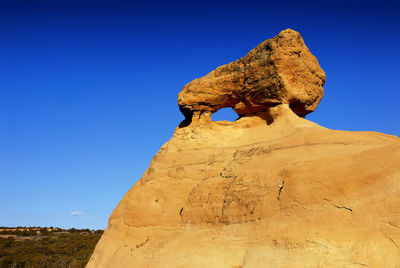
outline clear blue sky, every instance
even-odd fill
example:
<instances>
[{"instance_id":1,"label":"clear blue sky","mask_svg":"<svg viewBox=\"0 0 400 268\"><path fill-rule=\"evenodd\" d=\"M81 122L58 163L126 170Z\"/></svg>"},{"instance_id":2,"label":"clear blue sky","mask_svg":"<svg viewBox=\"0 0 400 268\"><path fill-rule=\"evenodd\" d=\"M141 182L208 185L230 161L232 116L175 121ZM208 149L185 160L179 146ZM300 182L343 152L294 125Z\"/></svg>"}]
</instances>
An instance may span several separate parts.
<instances>
[{"instance_id":1,"label":"clear blue sky","mask_svg":"<svg viewBox=\"0 0 400 268\"><path fill-rule=\"evenodd\" d=\"M284 29L289 28L299 31L327 74L324 98L315 112L307 118L328 128L350 130L371 130L396 135L400 134L399 90L400 67L400 8L396 1L271 1L166 1L162 2L108 1L39 1L0 0L0 226L50 226L84 228L105 228L109 216L122 197L138 180L161 145L170 139L175 128L183 118L177 107L177 94L185 84L219 66L240 58L262 41L272 37ZM231 118L229 114L222 114L220 118Z\"/></svg>"}]
</instances>

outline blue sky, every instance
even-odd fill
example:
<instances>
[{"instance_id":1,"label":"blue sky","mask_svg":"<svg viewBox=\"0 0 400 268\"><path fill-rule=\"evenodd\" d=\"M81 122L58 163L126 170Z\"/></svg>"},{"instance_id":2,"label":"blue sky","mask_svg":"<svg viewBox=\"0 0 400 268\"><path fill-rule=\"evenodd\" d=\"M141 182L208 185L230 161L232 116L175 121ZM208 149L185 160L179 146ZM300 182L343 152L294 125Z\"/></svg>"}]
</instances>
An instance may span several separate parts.
<instances>
[{"instance_id":1,"label":"blue sky","mask_svg":"<svg viewBox=\"0 0 400 268\"><path fill-rule=\"evenodd\" d=\"M109 216L122 197L138 180L161 145L170 139L175 128L183 118L177 107L177 94L186 83L209 72L219 66L242 57L259 43L288 28L299 31L327 74L324 97L316 111L306 118L331 129L377 131L400 136L399 90L400 34L399 4L394 1L272 1L182 1L178 2L92 1L0 1L0 226L54 226L68 228L105 228ZM230 112L215 114L214 119L233 119Z\"/></svg>"}]
</instances>

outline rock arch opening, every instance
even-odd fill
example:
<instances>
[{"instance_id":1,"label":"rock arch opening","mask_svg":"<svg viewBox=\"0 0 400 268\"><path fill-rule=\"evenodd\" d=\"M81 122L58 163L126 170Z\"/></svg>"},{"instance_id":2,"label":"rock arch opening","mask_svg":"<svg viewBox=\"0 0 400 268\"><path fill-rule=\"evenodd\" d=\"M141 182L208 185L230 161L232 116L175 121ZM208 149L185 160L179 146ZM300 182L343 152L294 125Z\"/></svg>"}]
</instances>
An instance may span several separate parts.
<instances>
[{"instance_id":1,"label":"rock arch opening","mask_svg":"<svg viewBox=\"0 0 400 268\"><path fill-rule=\"evenodd\" d=\"M228 108L223 108L212 114L211 117L212 121L228 121L232 122L236 121L239 117L237 113L230 107L226 107Z\"/></svg>"}]
</instances>

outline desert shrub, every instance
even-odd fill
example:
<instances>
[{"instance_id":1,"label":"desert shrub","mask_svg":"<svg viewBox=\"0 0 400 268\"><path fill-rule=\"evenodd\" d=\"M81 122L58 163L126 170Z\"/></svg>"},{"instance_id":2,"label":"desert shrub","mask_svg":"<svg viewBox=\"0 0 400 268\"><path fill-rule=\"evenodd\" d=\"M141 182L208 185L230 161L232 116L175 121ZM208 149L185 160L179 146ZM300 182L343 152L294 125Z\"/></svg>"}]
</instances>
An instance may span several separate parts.
<instances>
[{"instance_id":1,"label":"desert shrub","mask_svg":"<svg viewBox=\"0 0 400 268\"><path fill-rule=\"evenodd\" d=\"M62 233L50 232L36 236L32 236L32 239L26 239L25 232L13 232L23 235L17 236L23 239L16 239L12 237L5 238L0 236L0 267L58 267L84 267L89 259L95 247L103 232L100 230L94 232L74 229L71 233L66 230Z\"/></svg>"}]
</instances>

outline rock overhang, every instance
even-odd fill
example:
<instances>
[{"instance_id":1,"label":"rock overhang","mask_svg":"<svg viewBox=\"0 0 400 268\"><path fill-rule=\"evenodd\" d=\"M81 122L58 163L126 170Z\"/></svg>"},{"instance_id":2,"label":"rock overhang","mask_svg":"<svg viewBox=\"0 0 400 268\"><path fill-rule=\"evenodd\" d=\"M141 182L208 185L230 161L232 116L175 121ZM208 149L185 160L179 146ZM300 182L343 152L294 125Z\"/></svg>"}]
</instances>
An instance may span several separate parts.
<instances>
[{"instance_id":1,"label":"rock overhang","mask_svg":"<svg viewBox=\"0 0 400 268\"><path fill-rule=\"evenodd\" d=\"M235 61L219 67L203 77L194 80L184 86L178 97L179 108L185 117L184 125L190 124L193 118L198 118L202 116L208 116L222 108L231 107L240 117L260 112L280 104L288 104L295 114L302 117L315 110L323 95L323 87L326 77L316 58L311 53L305 44L303 39L299 33L290 29L281 32L276 36L261 43L245 56Z\"/></svg>"}]
</instances>

